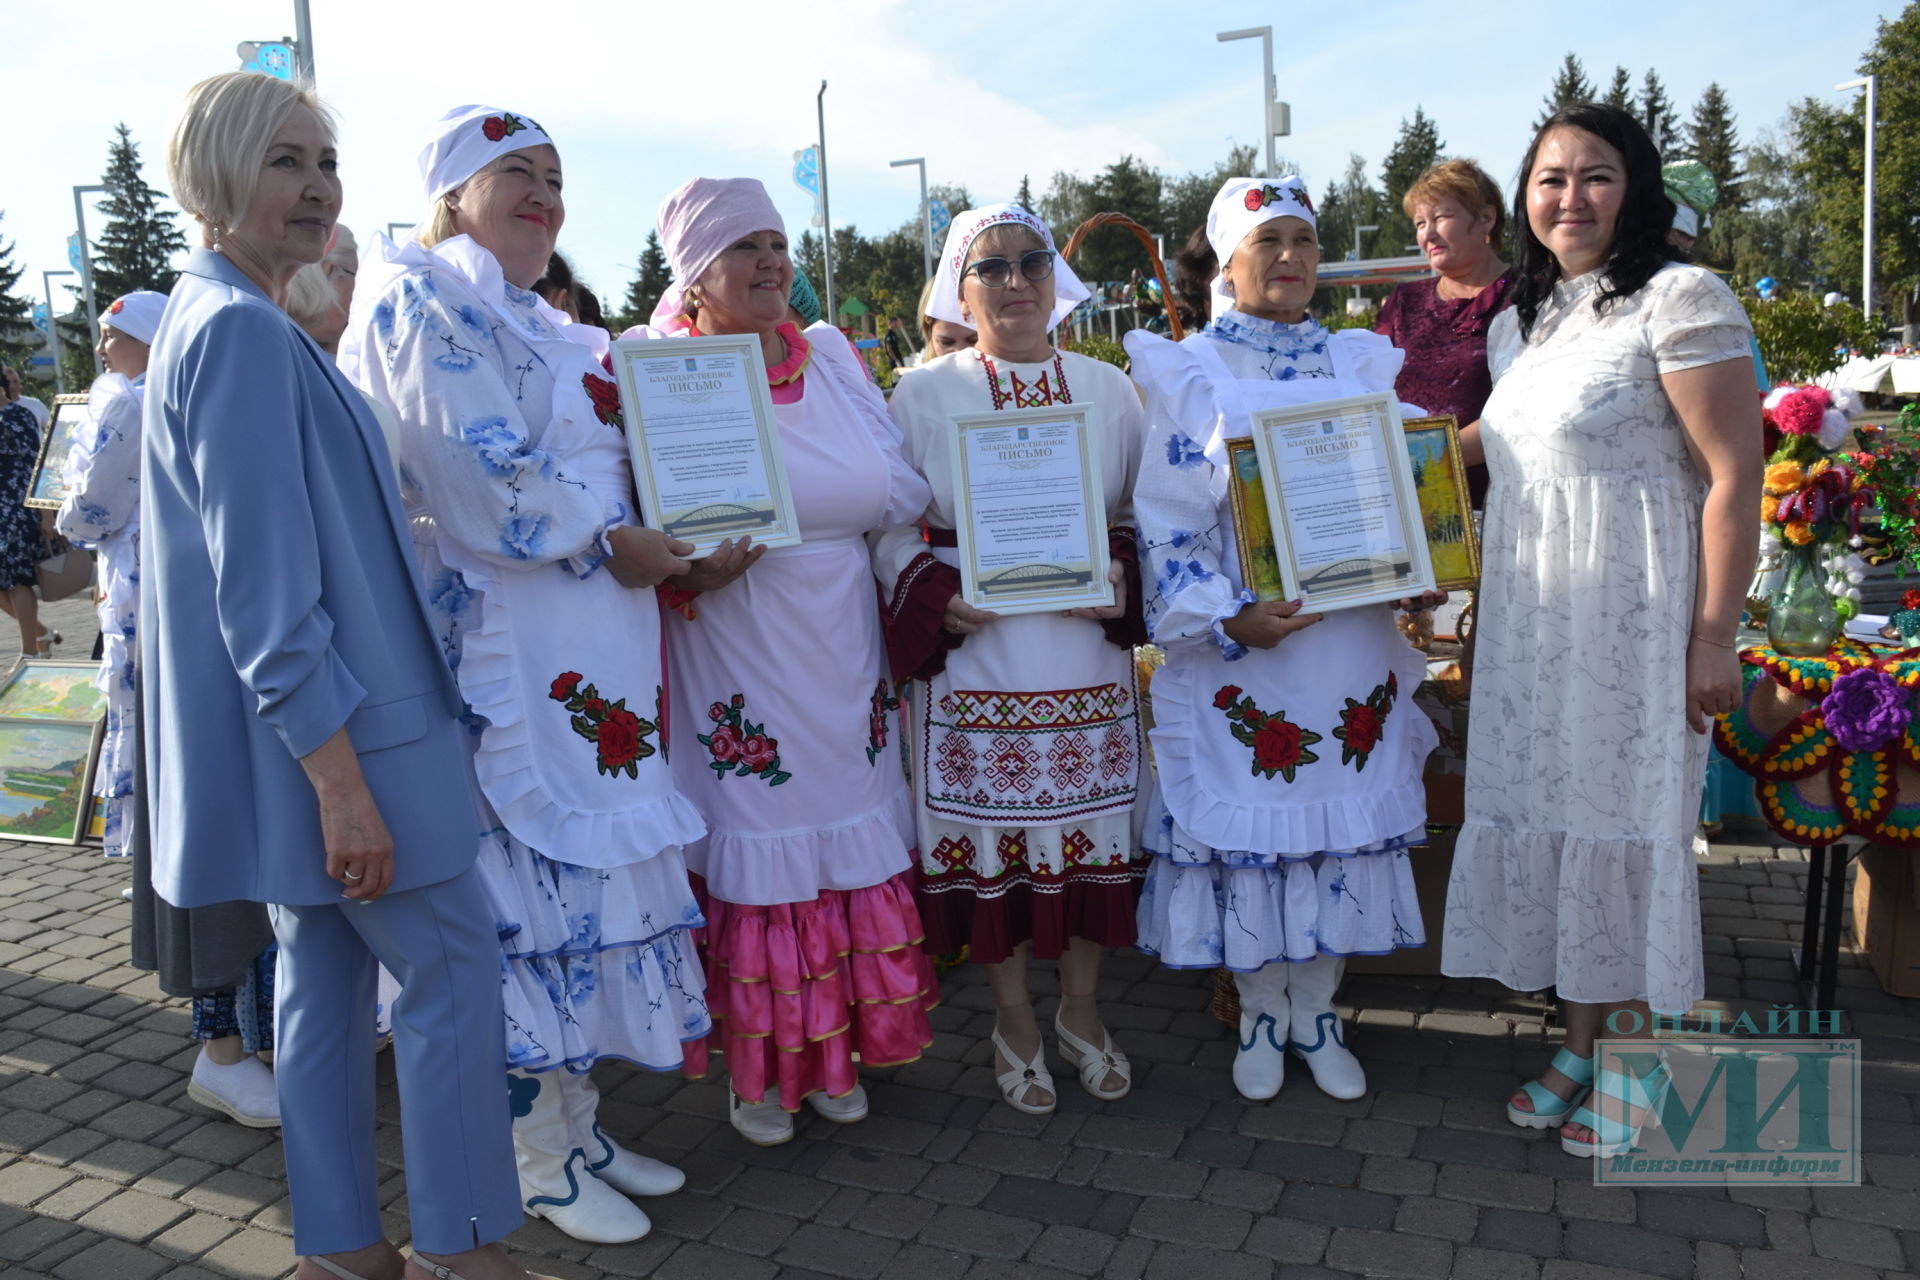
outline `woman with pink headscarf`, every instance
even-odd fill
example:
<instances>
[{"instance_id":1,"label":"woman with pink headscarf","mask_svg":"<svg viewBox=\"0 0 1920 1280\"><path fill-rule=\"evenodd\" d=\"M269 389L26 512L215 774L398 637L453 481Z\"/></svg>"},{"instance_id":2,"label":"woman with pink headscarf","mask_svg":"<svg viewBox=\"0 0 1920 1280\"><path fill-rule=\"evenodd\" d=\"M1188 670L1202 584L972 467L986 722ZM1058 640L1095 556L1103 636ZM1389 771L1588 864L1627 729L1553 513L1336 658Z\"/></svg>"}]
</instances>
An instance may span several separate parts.
<instances>
[{"instance_id":1,"label":"woman with pink headscarf","mask_svg":"<svg viewBox=\"0 0 1920 1280\"><path fill-rule=\"evenodd\" d=\"M800 331L787 317L793 268L781 217L758 180L696 178L666 198L658 226L676 281L653 313L654 326L626 337L754 333L761 343L803 543L770 550L723 549L669 584L684 588L682 608L667 613L673 766L677 788L702 810L709 834L685 846L688 866L704 883L707 991L716 1031L688 1048L687 1070L704 1073L710 1046L726 1053L732 1089L731 1123L749 1142L773 1146L791 1139L801 1102L840 1124L864 1119L868 1106L854 1067L912 1062L932 1040L926 1013L938 994L912 892L914 825L865 534L916 522L931 499L928 486L903 459L899 434L844 336L824 323Z\"/></svg>"}]
</instances>

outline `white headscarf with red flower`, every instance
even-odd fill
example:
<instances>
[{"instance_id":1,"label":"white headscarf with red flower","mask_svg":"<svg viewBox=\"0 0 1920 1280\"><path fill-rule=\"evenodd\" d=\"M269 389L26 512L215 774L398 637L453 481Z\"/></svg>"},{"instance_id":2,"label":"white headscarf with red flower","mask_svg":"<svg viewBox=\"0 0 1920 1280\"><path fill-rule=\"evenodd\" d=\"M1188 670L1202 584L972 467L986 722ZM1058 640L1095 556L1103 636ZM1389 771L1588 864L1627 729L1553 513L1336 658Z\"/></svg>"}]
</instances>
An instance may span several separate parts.
<instances>
[{"instance_id":1,"label":"white headscarf with red flower","mask_svg":"<svg viewBox=\"0 0 1920 1280\"><path fill-rule=\"evenodd\" d=\"M143 343L151 344L157 332L168 298L164 293L143 290L130 293L114 300L99 316L99 322Z\"/></svg>"},{"instance_id":2,"label":"white headscarf with red flower","mask_svg":"<svg viewBox=\"0 0 1920 1280\"><path fill-rule=\"evenodd\" d=\"M949 227L940 260L936 263L935 282L927 313L935 319L974 328L961 312L960 285L971 247L980 234L994 226L1012 224L1028 228L1040 238L1047 251L1054 253L1055 304L1050 324L1057 327L1082 302L1092 295L1058 252L1048 225L1017 203L997 203L970 210L955 217Z\"/></svg>"},{"instance_id":3,"label":"white headscarf with red flower","mask_svg":"<svg viewBox=\"0 0 1920 1280\"><path fill-rule=\"evenodd\" d=\"M1205 231L1220 268L1211 285L1211 313L1216 316L1232 308L1232 296L1226 289L1224 269L1234 250L1254 228L1266 221L1283 216L1298 217L1317 229L1317 218L1304 182L1296 175L1278 179L1238 177L1228 179L1210 204Z\"/></svg>"},{"instance_id":4,"label":"white headscarf with red flower","mask_svg":"<svg viewBox=\"0 0 1920 1280\"><path fill-rule=\"evenodd\" d=\"M420 171L430 202L438 201L502 155L542 145L553 145L553 139L530 117L492 107L469 105L454 108L441 118L419 157Z\"/></svg>"}]
</instances>

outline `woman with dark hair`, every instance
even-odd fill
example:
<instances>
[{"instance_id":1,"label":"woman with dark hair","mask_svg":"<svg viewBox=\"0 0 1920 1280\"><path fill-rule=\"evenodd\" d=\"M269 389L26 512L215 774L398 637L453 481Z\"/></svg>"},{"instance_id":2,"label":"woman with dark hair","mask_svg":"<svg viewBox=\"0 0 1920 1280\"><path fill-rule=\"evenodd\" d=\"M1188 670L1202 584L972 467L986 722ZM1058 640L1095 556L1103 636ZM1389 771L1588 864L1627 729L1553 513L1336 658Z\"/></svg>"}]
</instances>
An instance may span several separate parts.
<instances>
[{"instance_id":1,"label":"woman with dark hair","mask_svg":"<svg viewBox=\"0 0 1920 1280\"><path fill-rule=\"evenodd\" d=\"M1197 332L1208 325L1212 309L1212 283L1219 270L1218 260L1207 236L1206 223L1197 226L1174 256L1170 303L1179 316L1184 332Z\"/></svg>"},{"instance_id":2,"label":"woman with dark hair","mask_svg":"<svg viewBox=\"0 0 1920 1280\"><path fill-rule=\"evenodd\" d=\"M1639 1077L1594 1068L1596 1035L1632 1036L1652 1011L1683 1013L1704 993L1696 877L1691 847L1711 717L1735 706L1741 688L1734 639L1753 562L1752 514L1759 500L1761 426L1748 355L1750 326L1735 296L1707 271L1677 263L1666 238L1673 216L1654 146L1633 116L1609 105L1579 104L1553 114L1529 146L1515 203L1514 309L1496 319L1487 342L1494 386L1481 420L1463 434L1467 460L1490 468L1474 696L1501 713L1478 720L1470 743L1465 816L1449 890L1442 970L1452 976L1492 977L1519 991L1555 986L1566 1005L1567 1040L1546 1073L1510 1099L1509 1120L1526 1128L1561 1126L1562 1148L1581 1157L1627 1150L1667 1087L1664 1064Z\"/></svg>"}]
</instances>

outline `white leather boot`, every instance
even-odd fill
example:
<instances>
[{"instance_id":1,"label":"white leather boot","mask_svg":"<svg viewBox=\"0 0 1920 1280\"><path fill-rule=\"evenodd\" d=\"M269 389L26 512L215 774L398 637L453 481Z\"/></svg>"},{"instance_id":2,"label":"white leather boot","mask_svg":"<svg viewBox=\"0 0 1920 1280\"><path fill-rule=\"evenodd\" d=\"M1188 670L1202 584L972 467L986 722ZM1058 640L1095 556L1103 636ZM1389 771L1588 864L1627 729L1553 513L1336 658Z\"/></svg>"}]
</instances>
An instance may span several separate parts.
<instances>
[{"instance_id":1,"label":"white leather boot","mask_svg":"<svg viewBox=\"0 0 1920 1280\"><path fill-rule=\"evenodd\" d=\"M571 1237L588 1243L625 1243L643 1238L651 1229L651 1219L630 1200L594 1174L588 1152L575 1140L566 1096L574 1079L563 1069L537 1073L509 1072L509 1089L512 1102L514 1147L524 1209L529 1216L545 1218Z\"/></svg>"},{"instance_id":2,"label":"white leather boot","mask_svg":"<svg viewBox=\"0 0 1920 1280\"><path fill-rule=\"evenodd\" d=\"M1253 972L1234 974L1240 1000L1239 1048L1231 1071L1235 1087L1242 1096L1253 1101L1265 1101L1277 1095L1283 1085L1289 1021L1289 970L1294 967L1280 960Z\"/></svg>"},{"instance_id":3,"label":"white leather boot","mask_svg":"<svg viewBox=\"0 0 1920 1280\"><path fill-rule=\"evenodd\" d=\"M1345 1045L1342 1024L1332 1002L1344 967L1341 958L1322 955L1309 962L1294 965L1290 981L1291 1012L1290 1031L1293 1051L1306 1062L1319 1089L1336 1099L1353 1100L1366 1094L1365 1070Z\"/></svg>"},{"instance_id":4,"label":"white leather boot","mask_svg":"<svg viewBox=\"0 0 1920 1280\"><path fill-rule=\"evenodd\" d=\"M600 1180L627 1196L663 1196L679 1191L685 1184L685 1175L674 1166L624 1149L607 1135L596 1120L600 1095L590 1076L572 1076L562 1091L574 1140L588 1155L590 1168Z\"/></svg>"}]
</instances>

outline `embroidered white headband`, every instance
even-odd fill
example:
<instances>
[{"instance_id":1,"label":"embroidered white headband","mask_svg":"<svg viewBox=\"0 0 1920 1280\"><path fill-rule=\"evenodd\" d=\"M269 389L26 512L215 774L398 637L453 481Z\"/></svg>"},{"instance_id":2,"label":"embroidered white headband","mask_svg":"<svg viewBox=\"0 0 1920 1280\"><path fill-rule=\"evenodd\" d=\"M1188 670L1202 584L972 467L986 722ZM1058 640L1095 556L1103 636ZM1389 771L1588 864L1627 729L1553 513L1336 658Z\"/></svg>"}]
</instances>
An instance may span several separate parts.
<instances>
[{"instance_id":1,"label":"embroidered white headband","mask_svg":"<svg viewBox=\"0 0 1920 1280\"><path fill-rule=\"evenodd\" d=\"M1283 216L1295 216L1317 227L1317 219L1304 183L1296 175L1274 180L1244 177L1228 179L1209 207L1206 228L1207 237L1222 269L1245 236L1263 222Z\"/></svg>"},{"instance_id":2,"label":"embroidered white headband","mask_svg":"<svg viewBox=\"0 0 1920 1280\"><path fill-rule=\"evenodd\" d=\"M430 139L419 155L419 169L431 203L458 187L495 160L508 153L542 145L553 145L553 140L532 118L492 107L469 105L451 109L435 126Z\"/></svg>"},{"instance_id":3,"label":"embroidered white headband","mask_svg":"<svg viewBox=\"0 0 1920 1280\"><path fill-rule=\"evenodd\" d=\"M971 210L956 216L950 225L938 263L928 313L935 319L974 328L962 315L959 296L962 276L972 244L981 233L994 226L1013 224L1034 231L1048 251L1054 253L1055 304L1049 327L1058 325L1091 294L1056 249L1049 227L1019 204L998 203Z\"/></svg>"},{"instance_id":4,"label":"embroidered white headband","mask_svg":"<svg viewBox=\"0 0 1920 1280\"><path fill-rule=\"evenodd\" d=\"M157 332L168 298L166 294L152 291L136 291L114 300L99 316L99 322L141 342L151 345Z\"/></svg>"}]
</instances>

